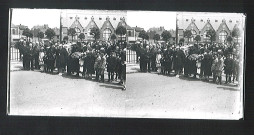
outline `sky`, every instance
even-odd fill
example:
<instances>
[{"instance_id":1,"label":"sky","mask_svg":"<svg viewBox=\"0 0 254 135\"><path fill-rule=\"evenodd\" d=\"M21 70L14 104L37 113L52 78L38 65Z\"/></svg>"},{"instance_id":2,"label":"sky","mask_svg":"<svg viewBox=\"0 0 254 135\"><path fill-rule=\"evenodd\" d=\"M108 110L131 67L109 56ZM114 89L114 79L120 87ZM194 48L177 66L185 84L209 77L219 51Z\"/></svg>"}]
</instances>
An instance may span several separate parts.
<instances>
[{"instance_id":1,"label":"sky","mask_svg":"<svg viewBox=\"0 0 254 135\"><path fill-rule=\"evenodd\" d=\"M174 29L175 31L176 27L176 12L152 11L127 11L127 23L129 26L134 27L136 26L144 28L146 31L150 28L155 27L165 26L163 27L167 30Z\"/></svg>"},{"instance_id":2,"label":"sky","mask_svg":"<svg viewBox=\"0 0 254 135\"><path fill-rule=\"evenodd\" d=\"M13 9L12 18L12 24L17 25L21 24L27 26L31 29L33 26L40 25L48 24L50 28L56 27L60 28L60 11L62 10L56 9ZM176 25L176 14L175 12L171 12L151 11L127 11L127 24L132 27L138 26L143 28L146 30L153 27L157 27L164 26L165 30L175 29Z\"/></svg>"},{"instance_id":3,"label":"sky","mask_svg":"<svg viewBox=\"0 0 254 135\"><path fill-rule=\"evenodd\" d=\"M47 25L51 28L58 27L59 29L60 25L60 10L56 9L13 9L12 18L12 22L14 25L18 25L21 24L27 26L31 29L31 28L36 25L40 25L49 24Z\"/></svg>"}]
</instances>

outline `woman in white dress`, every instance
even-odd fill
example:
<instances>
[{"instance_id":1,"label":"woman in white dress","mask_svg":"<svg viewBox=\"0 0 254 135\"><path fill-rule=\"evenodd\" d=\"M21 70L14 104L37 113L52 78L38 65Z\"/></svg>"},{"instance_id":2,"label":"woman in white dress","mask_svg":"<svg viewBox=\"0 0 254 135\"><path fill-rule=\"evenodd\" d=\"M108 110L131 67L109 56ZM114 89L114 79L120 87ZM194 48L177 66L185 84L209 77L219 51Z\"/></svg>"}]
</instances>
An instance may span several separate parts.
<instances>
[{"instance_id":1,"label":"woman in white dress","mask_svg":"<svg viewBox=\"0 0 254 135\"><path fill-rule=\"evenodd\" d=\"M161 55L161 50L159 49L157 54L156 55L156 67L158 70L157 71L160 75L161 71L161 65L160 61L162 56Z\"/></svg>"}]
</instances>

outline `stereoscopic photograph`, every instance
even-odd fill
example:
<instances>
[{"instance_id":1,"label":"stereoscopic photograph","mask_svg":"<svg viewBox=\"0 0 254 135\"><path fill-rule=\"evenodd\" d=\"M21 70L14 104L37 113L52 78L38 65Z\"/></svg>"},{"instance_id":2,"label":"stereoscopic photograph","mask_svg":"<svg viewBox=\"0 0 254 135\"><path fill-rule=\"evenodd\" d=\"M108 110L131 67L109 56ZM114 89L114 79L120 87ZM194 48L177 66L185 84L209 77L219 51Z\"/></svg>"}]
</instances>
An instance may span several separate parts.
<instances>
[{"instance_id":1,"label":"stereoscopic photograph","mask_svg":"<svg viewBox=\"0 0 254 135\"><path fill-rule=\"evenodd\" d=\"M28 9L14 8L10 11L9 28L9 73L8 80L8 115L31 116L109 117L140 118L206 119L223 119L238 120L243 118L244 90L244 79L245 22L246 16L241 13L220 13L153 11L105 10L49 9Z\"/></svg>"}]
</instances>

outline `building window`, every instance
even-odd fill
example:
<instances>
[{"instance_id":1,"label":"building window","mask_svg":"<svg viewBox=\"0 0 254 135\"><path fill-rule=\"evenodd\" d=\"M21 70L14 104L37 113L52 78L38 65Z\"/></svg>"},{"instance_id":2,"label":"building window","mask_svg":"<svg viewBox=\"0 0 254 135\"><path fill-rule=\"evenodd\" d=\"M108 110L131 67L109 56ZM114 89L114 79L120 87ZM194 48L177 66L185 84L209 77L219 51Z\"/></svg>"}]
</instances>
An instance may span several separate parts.
<instances>
[{"instance_id":1,"label":"building window","mask_svg":"<svg viewBox=\"0 0 254 135\"><path fill-rule=\"evenodd\" d=\"M228 33L224 30L220 32L219 35L219 41L220 43L224 43L226 40L228 34L226 34Z\"/></svg>"},{"instance_id":2,"label":"building window","mask_svg":"<svg viewBox=\"0 0 254 135\"><path fill-rule=\"evenodd\" d=\"M130 30L129 32L128 30L128 36L131 36L132 35Z\"/></svg>"},{"instance_id":3,"label":"building window","mask_svg":"<svg viewBox=\"0 0 254 135\"><path fill-rule=\"evenodd\" d=\"M188 19L185 20L188 21Z\"/></svg>"},{"instance_id":4,"label":"building window","mask_svg":"<svg viewBox=\"0 0 254 135\"><path fill-rule=\"evenodd\" d=\"M87 17L83 18L86 20L87 20Z\"/></svg>"},{"instance_id":5,"label":"building window","mask_svg":"<svg viewBox=\"0 0 254 135\"><path fill-rule=\"evenodd\" d=\"M102 20L101 16L99 19L100 20Z\"/></svg>"},{"instance_id":6,"label":"building window","mask_svg":"<svg viewBox=\"0 0 254 135\"><path fill-rule=\"evenodd\" d=\"M15 29L12 29L12 34L15 35Z\"/></svg>"},{"instance_id":7,"label":"building window","mask_svg":"<svg viewBox=\"0 0 254 135\"><path fill-rule=\"evenodd\" d=\"M203 19L199 20L202 22L203 22Z\"/></svg>"},{"instance_id":8,"label":"building window","mask_svg":"<svg viewBox=\"0 0 254 135\"><path fill-rule=\"evenodd\" d=\"M232 20L229 20L230 23L232 23Z\"/></svg>"},{"instance_id":9,"label":"building window","mask_svg":"<svg viewBox=\"0 0 254 135\"><path fill-rule=\"evenodd\" d=\"M218 20L215 20L215 22L218 22Z\"/></svg>"},{"instance_id":10,"label":"building window","mask_svg":"<svg viewBox=\"0 0 254 135\"><path fill-rule=\"evenodd\" d=\"M73 17L70 17L70 19L73 19Z\"/></svg>"},{"instance_id":11,"label":"building window","mask_svg":"<svg viewBox=\"0 0 254 135\"><path fill-rule=\"evenodd\" d=\"M113 19L114 20L116 20L115 16Z\"/></svg>"},{"instance_id":12,"label":"building window","mask_svg":"<svg viewBox=\"0 0 254 135\"><path fill-rule=\"evenodd\" d=\"M103 32L103 39L105 40L109 40L112 32L111 31L109 28L106 28Z\"/></svg>"}]
</instances>

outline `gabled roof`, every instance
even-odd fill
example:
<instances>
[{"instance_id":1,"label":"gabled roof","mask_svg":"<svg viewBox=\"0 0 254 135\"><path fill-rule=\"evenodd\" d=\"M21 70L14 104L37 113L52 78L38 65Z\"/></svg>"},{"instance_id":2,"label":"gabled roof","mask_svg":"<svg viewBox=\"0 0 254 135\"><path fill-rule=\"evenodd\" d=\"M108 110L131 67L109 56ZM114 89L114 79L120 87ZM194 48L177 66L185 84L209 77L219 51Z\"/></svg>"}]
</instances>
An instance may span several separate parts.
<instances>
[{"instance_id":1,"label":"gabled roof","mask_svg":"<svg viewBox=\"0 0 254 135\"><path fill-rule=\"evenodd\" d=\"M241 22L242 18L243 17L239 14L231 13L203 13L195 12L197 13L189 12L181 12L183 13L178 13L177 17L178 27L180 29L186 29L191 22L191 20L195 20L194 22L198 28L199 30L203 29L207 23L209 19L209 23L211 24L216 32L222 22L222 20L225 20L225 22L230 30L232 30L234 26L237 22Z\"/></svg>"},{"instance_id":2,"label":"gabled roof","mask_svg":"<svg viewBox=\"0 0 254 135\"><path fill-rule=\"evenodd\" d=\"M91 19L87 26L85 28L87 31L89 28L96 27L100 29L97 25L93 19Z\"/></svg>"},{"instance_id":3,"label":"gabled roof","mask_svg":"<svg viewBox=\"0 0 254 135\"><path fill-rule=\"evenodd\" d=\"M230 32L230 31L226 23L223 21L220 25L216 31L218 31L220 29L225 29L225 30Z\"/></svg>"},{"instance_id":4,"label":"gabled roof","mask_svg":"<svg viewBox=\"0 0 254 135\"><path fill-rule=\"evenodd\" d=\"M203 28L200 30L203 31L203 32L207 30L207 28L215 30L214 28L208 20L207 22Z\"/></svg>"},{"instance_id":5,"label":"gabled roof","mask_svg":"<svg viewBox=\"0 0 254 135\"><path fill-rule=\"evenodd\" d=\"M78 27L82 32L83 28L82 25L80 24L82 23L80 23L78 18L76 18L76 20L72 23L73 24L69 27L72 28Z\"/></svg>"},{"instance_id":6,"label":"gabled roof","mask_svg":"<svg viewBox=\"0 0 254 135\"><path fill-rule=\"evenodd\" d=\"M109 18L103 23L103 24L101 28L101 29L103 28L110 27L114 29L112 30L115 30L110 21Z\"/></svg>"}]
</instances>

